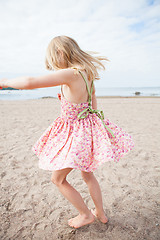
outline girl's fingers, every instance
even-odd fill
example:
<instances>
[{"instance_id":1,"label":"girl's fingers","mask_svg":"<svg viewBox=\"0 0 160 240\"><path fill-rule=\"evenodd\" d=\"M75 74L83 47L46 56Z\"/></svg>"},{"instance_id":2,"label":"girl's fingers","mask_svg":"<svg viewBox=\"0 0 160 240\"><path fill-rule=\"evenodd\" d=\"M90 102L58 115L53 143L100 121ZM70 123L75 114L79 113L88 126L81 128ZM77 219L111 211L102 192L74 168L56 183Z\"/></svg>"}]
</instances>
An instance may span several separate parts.
<instances>
[{"instance_id":1,"label":"girl's fingers","mask_svg":"<svg viewBox=\"0 0 160 240\"><path fill-rule=\"evenodd\" d=\"M7 83L6 84L7 79L5 78L1 79L0 80L0 89L4 88L8 88Z\"/></svg>"}]
</instances>

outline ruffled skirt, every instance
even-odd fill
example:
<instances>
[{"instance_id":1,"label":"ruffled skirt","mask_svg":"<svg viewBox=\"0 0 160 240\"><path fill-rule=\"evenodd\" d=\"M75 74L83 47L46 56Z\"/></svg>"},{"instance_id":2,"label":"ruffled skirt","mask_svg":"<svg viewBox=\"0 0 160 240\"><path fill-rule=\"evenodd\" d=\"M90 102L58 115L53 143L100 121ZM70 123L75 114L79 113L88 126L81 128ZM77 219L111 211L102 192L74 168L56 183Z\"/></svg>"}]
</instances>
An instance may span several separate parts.
<instances>
[{"instance_id":1,"label":"ruffled skirt","mask_svg":"<svg viewBox=\"0 0 160 240\"><path fill-rule=\"evenodd\" d=\"M134 143L132 137L126 132L121 128L112 122L107 118L103 120L106 125L111 129L115 136L115 139L108 130L104 126L100 118L98 118L96 114L90 114L87 118L83 119L75 120L70 119L66 120L60 117L56 118L44 132L41 136L33 146L32 149L34 153L38 156L39 160L39 168L52 171L67 168L79 169L86 172L92 172L97 169L98 166L105 162L110 161L118 162L124 155L134 147Z\"/></svg>"}]
</instances>

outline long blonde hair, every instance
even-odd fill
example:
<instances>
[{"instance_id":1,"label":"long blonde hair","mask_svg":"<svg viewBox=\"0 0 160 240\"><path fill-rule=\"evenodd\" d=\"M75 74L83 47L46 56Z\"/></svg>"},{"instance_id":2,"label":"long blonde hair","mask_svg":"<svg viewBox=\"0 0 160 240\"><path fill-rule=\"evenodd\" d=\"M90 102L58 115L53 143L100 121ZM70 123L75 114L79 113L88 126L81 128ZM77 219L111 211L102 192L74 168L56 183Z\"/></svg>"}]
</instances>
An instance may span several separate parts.
<instances>
[{"instance_id":1,"label":"long blonde hair","mask_svg":"<svg viewBox=\"0 0 160 240\"><path fill-rule=\"evenodd\" d=\"M49 44L46 51L45 64L46 68L49 70L57 69L56 70L62 69L62 66L60 58L60 54L59 51L63 51L63 62L65 67L63 67L64 68L70 68L74 67L75 63L82 67L81 68L82 70L86 70L87 76L88 76L88 80L96 80L94 79L100 80L99 75L97 70L100 69L106 70L104 64L102 64L101 60L109 61L108 58L101 56L92 56L92 54L96 54L98 52L88 51L83 51L79 46L76 41L72 38L67 36L57 36L52 39Z\"/></svg>"}]
</instances>

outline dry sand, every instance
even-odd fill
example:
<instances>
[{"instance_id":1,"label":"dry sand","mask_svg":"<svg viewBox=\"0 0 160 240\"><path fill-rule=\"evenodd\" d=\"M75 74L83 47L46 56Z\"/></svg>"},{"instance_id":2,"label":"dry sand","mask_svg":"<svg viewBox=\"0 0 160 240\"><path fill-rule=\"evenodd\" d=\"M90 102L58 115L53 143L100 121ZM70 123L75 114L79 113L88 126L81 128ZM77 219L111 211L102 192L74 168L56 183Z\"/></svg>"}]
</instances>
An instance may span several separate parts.
<instances>
[{"instance_id":1,"label":"dry sand","mask_svg":"<svg viewBox=\"0 0 160 240\"><path fill-rule=\"evenodd\" d=\"M93 223L78 229L74 229L68 226L67 221L68 219L77 215L77 211L63 196L51 181L51 172L43 170L38 168L38 159L31 149L32 146L54 119L60 115L60 104L59 100L54 98L47 99L12 101L0 101L0 146L1 180L1 229L0 238L3 239L19 240L23 239L52 240L61 239L90 240L142 240L156 240L160 239L160 190L159 186L160 168L160 98L156 97L112 98L97 98L98 109L103 109L105 117L107 117L132 135L136 147L117 163L113 162L108 162L102 165L94 172L101 187L105 211L110 221L107 225L102 223L97 220ZM89 208L93 208L94 206L87 187L81 177L80 171L74 169L67 177L68 181L79 191Z\"/></svg>"}]
</instances>

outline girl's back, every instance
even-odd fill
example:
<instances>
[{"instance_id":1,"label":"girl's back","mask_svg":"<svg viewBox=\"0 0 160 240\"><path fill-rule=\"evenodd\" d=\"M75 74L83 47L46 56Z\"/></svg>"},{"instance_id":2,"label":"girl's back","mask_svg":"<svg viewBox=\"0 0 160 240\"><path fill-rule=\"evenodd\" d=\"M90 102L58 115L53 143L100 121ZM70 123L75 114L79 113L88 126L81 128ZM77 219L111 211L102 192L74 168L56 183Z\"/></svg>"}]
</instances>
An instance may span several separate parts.
<instances>
[{"instance_id":1,"label":"girl's back","mask_svg":"<svg viewBox=\"0 0 160 240\"><path fill-rule=\"evenodd\" d=\"M75 69L73 69L73 75L72 77L70 86L66 85L62 85L62 89L63 95L68 102L75 103L77 104L87 102L88 100L89 95L87 89L86 83L81 74ZM89 81L85 70L81 70L82 73L86 80L88 84L89 90L91 93L91 85L92 81ZM93 93L91 94L94 94L95 90L94 86L93 88ZM81 69L79 68L77 67L77 69Z\"/></svg>"}]
</instances>

